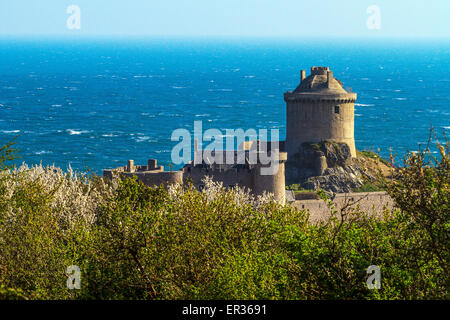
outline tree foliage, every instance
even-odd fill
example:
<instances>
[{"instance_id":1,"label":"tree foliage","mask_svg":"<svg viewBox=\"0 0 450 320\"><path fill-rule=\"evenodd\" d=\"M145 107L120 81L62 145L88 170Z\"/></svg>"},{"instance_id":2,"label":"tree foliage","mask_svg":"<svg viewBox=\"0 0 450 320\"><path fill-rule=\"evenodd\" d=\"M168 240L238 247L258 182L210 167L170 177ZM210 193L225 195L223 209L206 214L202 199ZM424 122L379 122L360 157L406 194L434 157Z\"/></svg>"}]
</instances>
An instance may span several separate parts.
<instances>
[{"instance_id":1,"label":"tree foliage","mask_svg":"<svg viewBox=\"0 0 450 320\"><path fill-rule=\"evenodd\" d=\"M97 177L88 179L81 175L49 167L36 166L2 170L0 182L0 299L448 299L449 223L449 169L448 144L439 147L441 158L434 158L429 150L419 153L407 153L404 165L396 170L393 178L382 182L395 202L396 209L385 211L382 219L367 215L356 207L347 205L338 210L324 192L319 193L333 213L329 220L313 224L308 221L308 213L275 202L268 196L257 198L238 188L225 190L221 185L208 180L203 191L197 191L192 185L154 188L147 187L132 179L109 182ZM67 289L65 270L72 264L81 268L81 290ZM367 269L372 264L381 268L381 290L369 290L366 285Z\"/></svg>"}]
</instances>

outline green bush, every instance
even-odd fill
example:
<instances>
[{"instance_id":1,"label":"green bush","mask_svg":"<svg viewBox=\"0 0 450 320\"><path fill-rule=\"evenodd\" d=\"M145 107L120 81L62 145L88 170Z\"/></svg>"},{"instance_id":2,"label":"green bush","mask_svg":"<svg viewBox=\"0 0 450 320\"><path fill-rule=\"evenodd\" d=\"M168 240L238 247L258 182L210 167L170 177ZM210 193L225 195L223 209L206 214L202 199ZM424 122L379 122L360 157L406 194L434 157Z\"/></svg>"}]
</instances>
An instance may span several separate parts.
<instances>
[{"instance_id":1,"label":"green bush","mask_svg":"<svg viewBox=\"0 0 450 320\"><path fill-rule=\"evenodd\" d=\"M176 197L171 197L162 187L154 189L142 185L131 179L127 179L120 184L117 193L99 213L98 223L95 227L98 237L93 266L106 265L106 271L95 270L94 290L100 290L102 298L143 298L188 299L224 298L232 295L238 299L238 292L228 292L233 288L232 281L248 279L244 273L241 279L234 268L242 263L246 263L245 267L255 272L255 268L271 268L268 262L279 263L268 259L262 264L261 259L251 256L256 253L270 257L275 249L273 239L276 233L293 223L306 223L306 216L302 213L270 202L256 209L248 204L238 205L233 199L233 191L220 190L215 196L214 200L209 200L206 192L198 192L193 187L177 192ZM275 281L269 281L273 275L268 274L265 290L271 290L271 294L267 295L266 291L260 292L268 297L281 298ZM257 298L256 292L245 292L245 298ZM129 287L131 291L122 290Z\"/></svg>"},{"instance_id":2,"label":"green bush","mask_svg":"<svg viewBox=\"0 0 450 320\"><path fill-rule=\"evenodd\" d=\"M380 161L385 164L385 165L390 166L390 163L385 159L379 156L380 155L372 151L367 150L363 150L359 152L362 155L366 157Z\"/></svg>"},{"instance_id":3,"label":"green bush","mask_svg":"<svg viewBox=\"0 0 450 320\"><path fill-rule=\"evenodd\" d=\"M377 181L374 182L370 181L366 181L362 186L353 189L353 192L371 192L386 191L386 186L381 183Z\"/></svg>"},{"instance_id":4,"label":"green bush","mask_svg":"<svg viewBox=\"0 0 450 320\"><path fill-rule=\"evenodd\" d=\"M12 147L16 144L15 141L15 137L14 139L10 141L4 145L0 147L0 170L5 170L11 168L11 165L8 164L8 161L14 160L18 158L17 153L17 149L16 149Z\"/></svg>"},{"instance_id":5,"label":"green bush","mask_svg":"<svg viewBox=\"0 0 450 320\"><path fill-rule=\"evenodd\" d=\"M38 166L3 169L0 173L0 299L448 299L449 231L449 172L448 145L440 147L441 159L432 158L430 153L408 154L403 167L396 171L393 179L382 181L396 204L396 210L384 211L382 219L367 215L357 208L337 210L324 193L319 194L334 212L329 220L313 224L309 222L307 213L275 202L268 196L256 198L237 188L227 190L217 183L206 181L204 190L199 192L190 185L182 186L150 188L132 179L108 181L95 177L89 179L79 174ZM81 290L67 290L65 269L72 264L81 268ZM375 264L381 268L381 290L368 290L366 268Z\"/></svg>"}]
</instances>

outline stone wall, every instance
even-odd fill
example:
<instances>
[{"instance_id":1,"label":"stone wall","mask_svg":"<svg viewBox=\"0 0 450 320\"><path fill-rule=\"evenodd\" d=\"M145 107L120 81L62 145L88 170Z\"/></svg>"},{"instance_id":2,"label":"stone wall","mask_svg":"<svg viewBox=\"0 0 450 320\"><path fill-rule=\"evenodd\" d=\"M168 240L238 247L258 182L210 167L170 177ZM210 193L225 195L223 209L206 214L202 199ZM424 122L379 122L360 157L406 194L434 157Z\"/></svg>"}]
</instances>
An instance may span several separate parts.
<instances>
[{"instance_id":1,"label":"stone wall","mask_svg":"<svg viewBox=\"0 0 450 320\"><path fill-rule=\"evenodd\" d=\"M261 195L265 192L274 194L274 198L281 203L285 203L285 162L287 157L286 153L281 152L279 155L279 163L277 171L273 174L264 175L260 173L262 168L267 168L267 165L259 165L261 164L251 165L247 164L243 165L218 165L214 164L210 165L186 165L183 169L184 175L184 179L190 179L194 185L198 187L202 185L202 180L205 176L209 176L215 181L222 182L224 187L240 186L249 190L256 195Z\"/></svg>"},{"instance_id":2,"label":"stone wall","mask_svg":"<svg viewBox=\"0 0 450 320\"><path fill-rule=\"evenodd\" d=\"M286 135L287 150L289 157L298 152L300 145L305 142L320 142L326 140L345 143L350 147L351 156L356 157L356 151L354 137L354 102L346 103L341 103L337 101L312 101L308 102L298 101L288 101L287 106L287 114ZM338 106L338 110L334 109Z\"/></svg>"},{"instance_id":3,"label":"stone wall","mask_svg":"<svg viewBox=\"0 0 450 320\"><path fill-rule=\"evenodd\" d=\"M165 186L178 183L179 184L183 183L183 171L164 171L166 172L149 173L149 172L129 174L136 176L138 181L142 181L146 185L154 187L155 186L160 186L161 184Z\"/></svg>"},{"instance_id":4,"label":"stone wall","mask_svg":"<svg viewBox=\"0 0 450 320\"><path fill-rule=\"evenodd\" d=\"M338 212L344 206L350 204L349 208L357 209L357 208L366 213L371 215L380 217L386 207L388 209L393 209L393 199L385 192L364 192L362 193L346 193L336 194L332 200L335 204ZM291 205L301 210L308 210L310 215L310 222L316 222L326 220L331 216L331 212L326 203L322 200L296 200L290 203Z\"/></svg>"},{"instance_id":5,"label":"stone wall","mask_svg":"<svg viewBox=\"0 0 450 320\"><path fill-rule=\"evenodd\" d=\"M261 174L261 169L269 165L254 164L256 165L246 164L231 165L223 164L196 164L191 163L184 166L182 170L178 171L164 171L164 166L158 166L155 159L148 160L148 165L135 165L133 160L129 160L127 166L120 167L113 169L107 169L103 171L103 176L110 179L117 175L123 177L135 177L146 185L151 186L168 185L176 183L182 184L187 180L191 180L194 186L201 189L203 184L203 180L206 176L210 177L215 181L222 182L225 188L237 186L247 189L256 195L261 195L265 192L274 194L274 199L282 203L285 203L285 174L284 165L287 158L287 154L283 152L279 152L278 157L278 170L274 174L264 175Z\"/></svg>"},{"instance_id":6,"label":"stone wall","mask_svg":"<svg viewBox=\"0 0 450 320\"><path fill-rule=\"evenodd\" d=\"M222 182L224 187L232 187L237 184L242 187L251 188L253 183L252 172L249 168L243 165L232 168L226 168L222 169L218 168L213 168L209 166L203 165L198 165L194 166L187 166L183 168L184 172L184 179L191 179L194 185L198 187L202 185L202 179L206 176L211 177L214 181L218 181Z\"/></svg>"}]
</instances>

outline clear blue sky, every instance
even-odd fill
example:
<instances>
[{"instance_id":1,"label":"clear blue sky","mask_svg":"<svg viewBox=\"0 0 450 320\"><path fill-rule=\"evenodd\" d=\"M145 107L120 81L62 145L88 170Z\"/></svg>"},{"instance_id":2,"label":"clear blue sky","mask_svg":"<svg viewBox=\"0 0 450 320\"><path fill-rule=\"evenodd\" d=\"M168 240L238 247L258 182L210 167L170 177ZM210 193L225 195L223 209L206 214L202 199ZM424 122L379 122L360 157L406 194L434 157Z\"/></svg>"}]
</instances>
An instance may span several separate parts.
<instances>
[{"instance_id":1,"label":"clear blue sky","mask_svg":"<svg viewBox=\"0 0 450 320\"><path fill-rule=\"evenodd\" d=\"M450 0L319 0L182 0L0 0L0 35L64 35L75 34L89 36L99 35L180 36L240 36L285 37L324 36L353 37L441 37L450 38ZM69 16L66 12L67 6L74 4L81 8L81 30L69 30L66 26L66 21ZM377 5L381 11L381 30L369 30L366 25L366 21L369 16L365 10L371 5Z\"/></svg>"}]
</instances>

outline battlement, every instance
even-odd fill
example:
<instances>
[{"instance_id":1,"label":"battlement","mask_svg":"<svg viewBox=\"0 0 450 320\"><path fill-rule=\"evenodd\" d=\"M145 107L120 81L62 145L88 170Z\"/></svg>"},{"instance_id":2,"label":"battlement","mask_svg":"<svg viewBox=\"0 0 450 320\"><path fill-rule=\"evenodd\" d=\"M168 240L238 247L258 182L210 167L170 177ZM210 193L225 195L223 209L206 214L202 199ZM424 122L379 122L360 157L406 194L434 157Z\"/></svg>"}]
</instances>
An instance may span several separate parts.
<instances>
[{"instance_id":1,"label":"battlement","mask_svg":"<svg viewBox=\"0 0 450 320\"><path fill-rule=\"evenodd\" d=\"M335 78L329 67L312 67L310 76L306 77L305 70L300 70L300 83L294 91L285 92L285 100L292 100L305 99L309 100L326 99L331 100L329 99L344 100L337 103L344 103L349 100L356 100L356 94L350 93L345 90L341 81Z\"/></svg>"},{"instance_id":2,"label":"battlement","mask_svg":"<svg viewBox=\"0 0 450 320\"><path fill-rule=\"evenodd\" d=\"M128 160L127 165L112 169L107 169L103 170L103 174L104 178L112 179L116 177L123 178L135 177L139 181L149 186L153 187L163 185L166 187L172 184L183 184L185 179L189 180L200 190L203 184L203 179L208 176L217 181L222 182L225 187L238 186L245 188L258 195L268 192L274 194L275 200L285 203L285 177L284 164L287 159L287 152L281 152L277 149L266 151L256 150L257 157L263 154L270 157L275 154L278 163L277 170L271 174L263 173L262 168L271 168L272 163L267 164L263 164L258 161L256 164L250 164L249 157L250 150L241 150L239 151L212 151L211 156L215 158L210 160L219 160L222 164L204 159L199 163L191 162L187 164L180 171L164 171L164 166L157 166L157 159L149 159L147 165L135 165L133 160ZM237 162L240 154L244 156L244 163ZM234 160L232 164L226 164L226 158Z\"/></svg>"},{"instance_id":3,"label":"battlement","mask_svg":"<svg viewBox=\"0 0 450 320\"><path fill-rule=\"evenodd\" d=\"M134 164L134 160L128 160L127 165L121 169L121 172L126 172L130 173L139 172L148 172L152 173L159 172L163 172L164 170L164 166L157 166L157 160L155 159L149 159L148 161L148 165L136 165ZM118 168L114 170L117 170L121 168L119 168Z\"/></svg>"},{"instance_id":4,"label":"battlement","mask_svg":"<svg viewBox=\"0 0 450 320\"><path fill-rule=\"evenodd\" d=\"M103 170L103 177L111 179L115 176L124 177L129 177L136 176L138 181L141 181L145 184L151 186L167 185L175 183L183 183L183 171L164 171L164 166L157 166L157 159L149 159L147 165L135 165L133 160L128 160L127 165L113 169L107 169Z\"/></svg>"},{"instance_id":5,"label":"battlement","mask_svg":"<svg viewBox=\"0 0 450 320\"><path fill-rule=\"evenodd\" d=\"M329 70L330 72L330 68L328 67L311 67L311 75L326 75Z\"/></svg>"}]
</instances>

